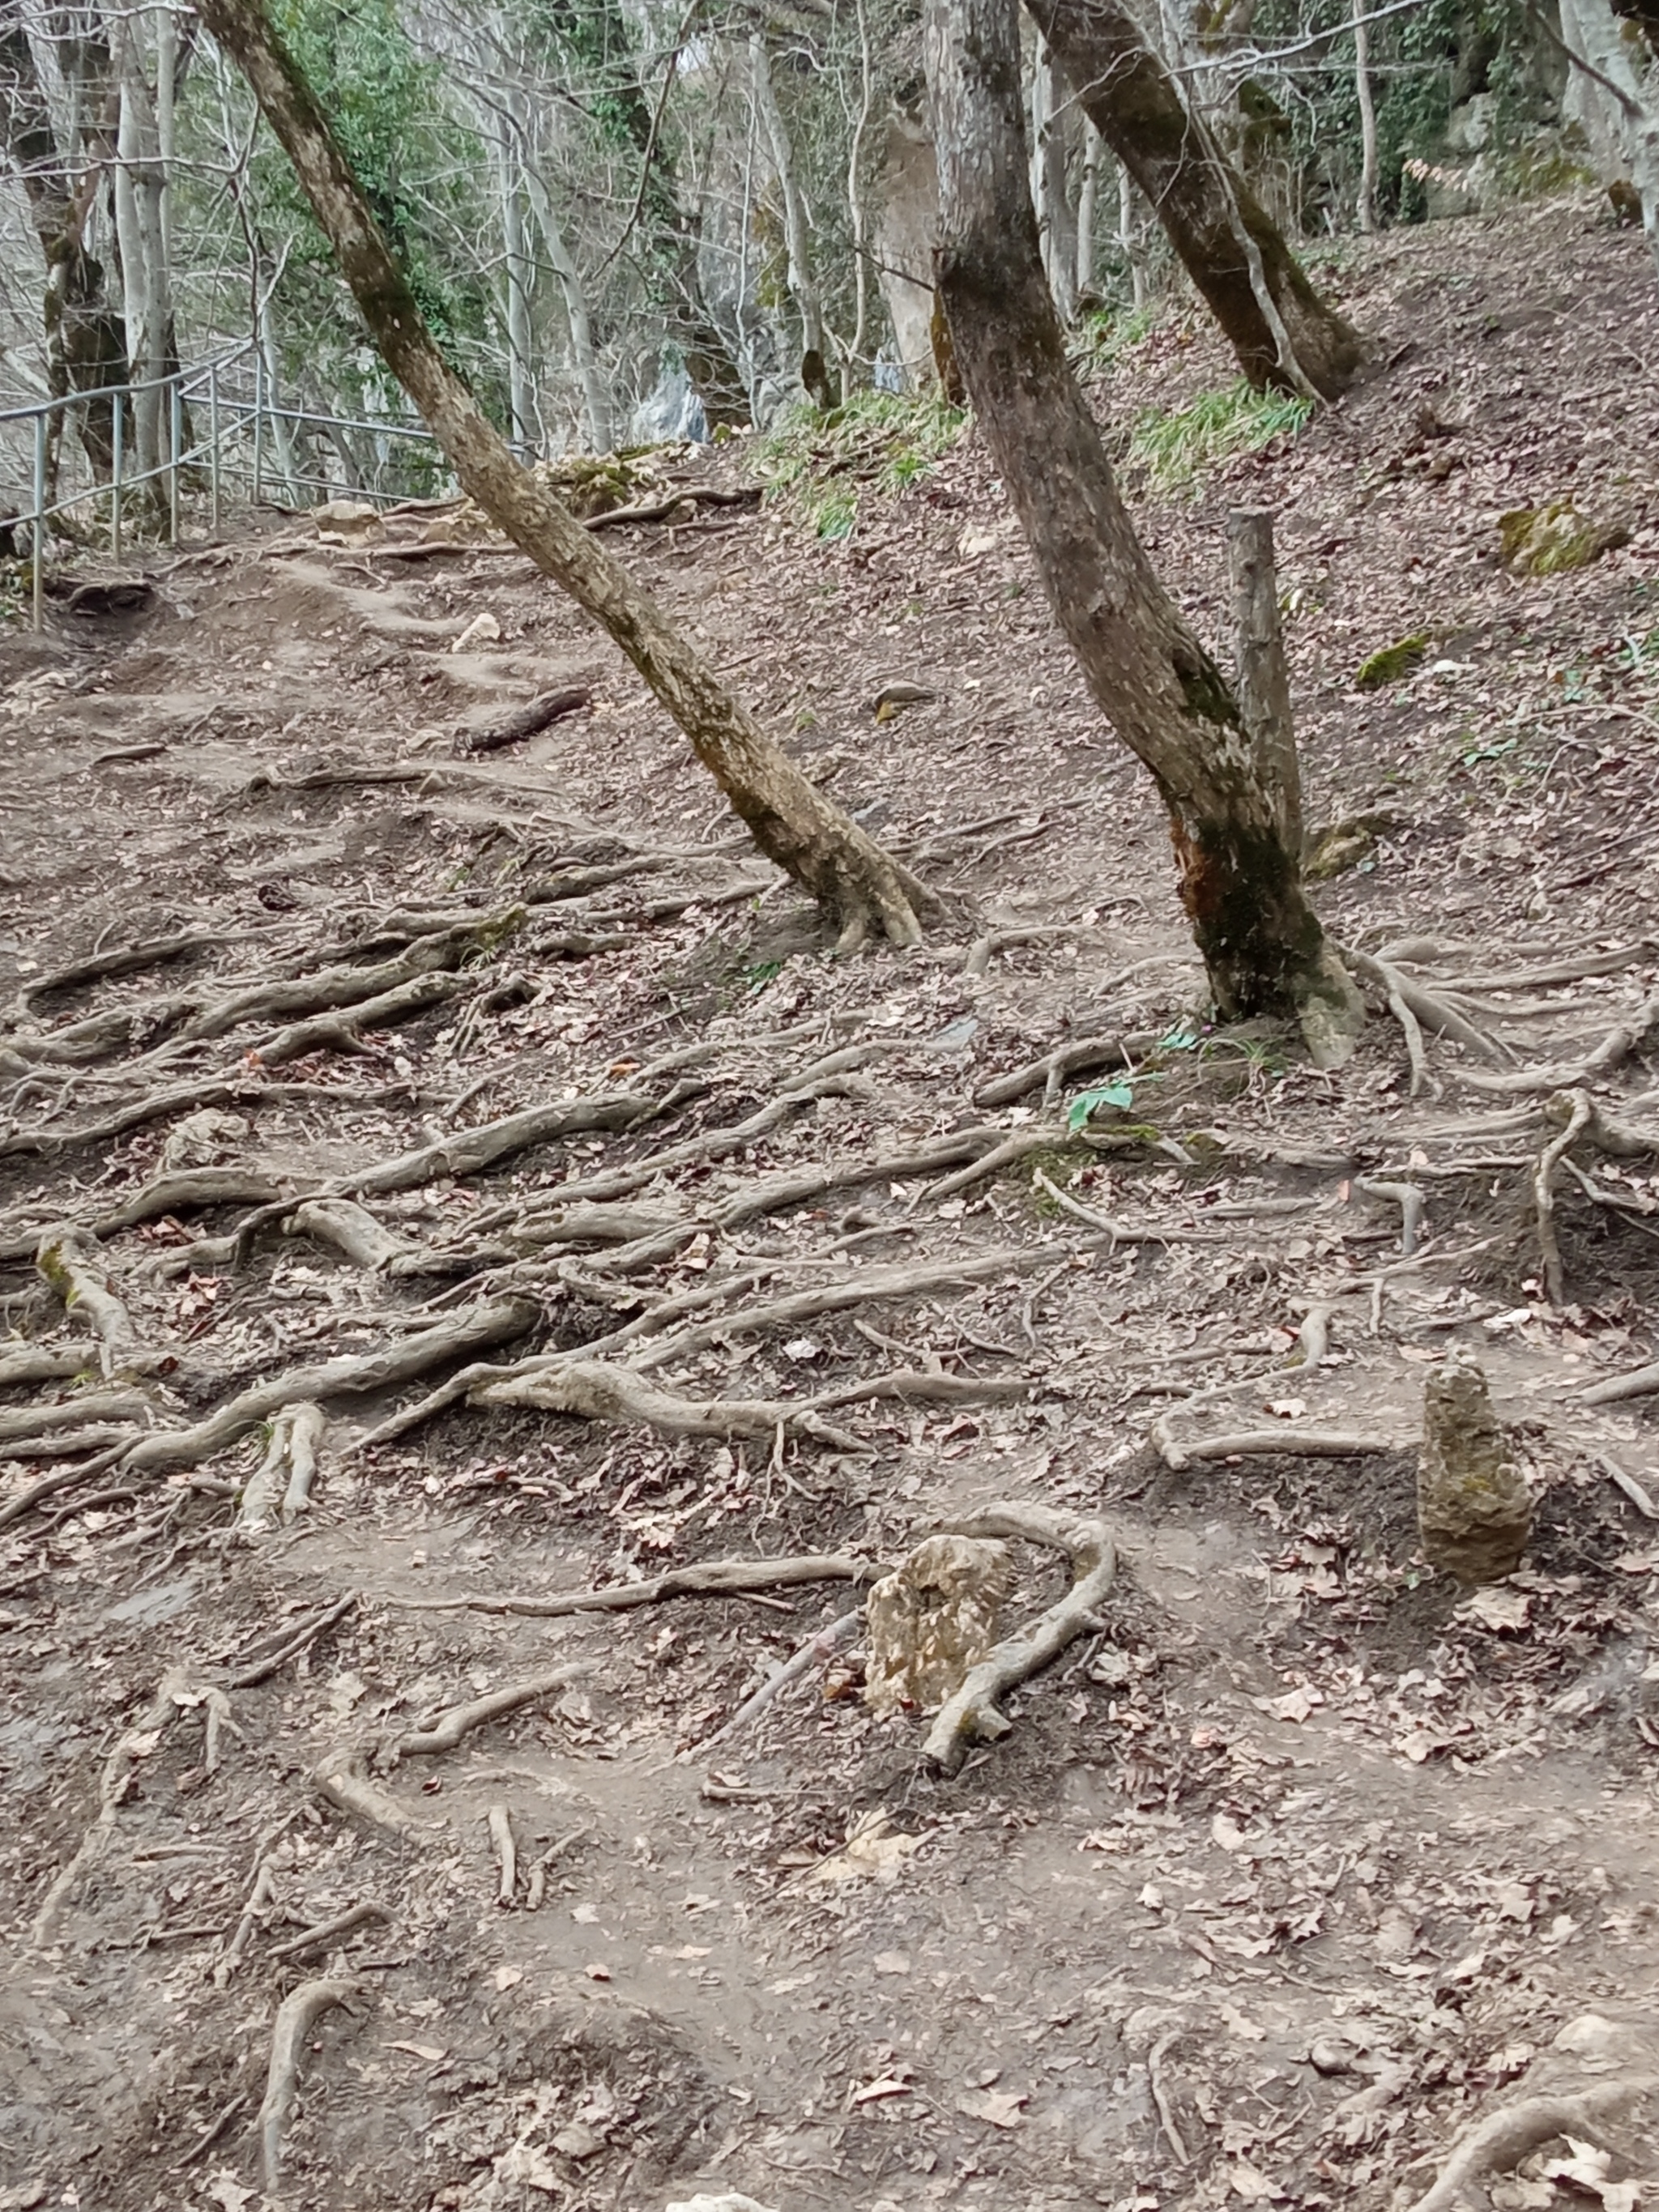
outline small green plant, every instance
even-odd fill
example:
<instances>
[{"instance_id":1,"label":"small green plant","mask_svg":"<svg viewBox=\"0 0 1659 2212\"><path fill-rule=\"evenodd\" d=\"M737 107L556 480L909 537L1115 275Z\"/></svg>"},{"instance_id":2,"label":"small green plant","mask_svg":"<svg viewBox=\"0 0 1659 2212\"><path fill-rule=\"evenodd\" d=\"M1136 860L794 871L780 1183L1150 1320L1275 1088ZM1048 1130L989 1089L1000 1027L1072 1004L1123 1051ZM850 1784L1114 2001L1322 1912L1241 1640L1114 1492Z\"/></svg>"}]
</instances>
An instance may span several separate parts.
<instances>
[{"instance_id":1,"label":"small green plant","mask_svg":"<svg viewBox=\"0 0 1659 2212\"><path fill-rule=\"evenodd\" d=\"M1141 343L1150 333L1157 319L1150 307L1133 309L1102 307L1083 316L1073 338L1072 352L1085 373L1097 373L1115 365L1121 355Z\"/></svg>"},{"instance_id":2,"label":"small green plant","mask_svg":"<svg viewBox=\"0 0 1659 2212\"><path fill-rule=\"evenodd\" d=\"M1119 1081L1107 1085L1092 1088L1079 1093L1071 1103L1067 1114L1066 1125L1068 1134L1076 1135L1085 1128L1098 1109L1105 1106L1125 1111L1133 1104L1133 1091L1130 1083Z\"/></svg>"},{"instance_id":3,"label":"small green plant","mask_svg":"<svg viewBox=\"0 0 1659 2212\"><path fill-rule=\"evenodd\" d=\"M939 459L955 445L967 417L933 393L907 394L864 392L825 413L805 405L790 410L757 449L757 465L771 499L789 501L821 540L848 538L856 525L861 491L866 486L888 497L900 496L931 475Z\"/></svg>"},{"instance_id":4,"label":"small green plant","mask_svg":"<svg viewBox=\"0 0 1659 2212\"><path fill-rule=\"evenodd\" d=\"M1144 469L1153 488L1164 491L1177 490L1219 462L1263 447L1277 436L1298 433L1312 412L1312 402L1291 395L1255 392L1242 377L1224 390L1205 394L1183 409L1170 412L1148 409L1139 416L1131 433L1127 455L1129 465Z\"/></svg>"}]
</instances>

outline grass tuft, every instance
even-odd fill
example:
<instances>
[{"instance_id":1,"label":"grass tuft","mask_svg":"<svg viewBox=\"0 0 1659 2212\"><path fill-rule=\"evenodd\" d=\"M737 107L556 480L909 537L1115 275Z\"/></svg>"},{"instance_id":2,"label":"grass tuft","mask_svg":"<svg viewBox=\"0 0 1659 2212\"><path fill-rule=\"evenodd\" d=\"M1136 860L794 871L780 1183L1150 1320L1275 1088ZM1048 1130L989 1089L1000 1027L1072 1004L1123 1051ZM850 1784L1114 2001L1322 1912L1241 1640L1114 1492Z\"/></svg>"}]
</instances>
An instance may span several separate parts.
<instances>
[{"instance_id":1,"label":"grass tuft","mask_svg":"<svg viewBox=\"0 0 1659 2212\"><path fill-rule=\"evenodd\" d=\"M805 405L790 410L756 448L757 471L768 486L768 497L790 501L822 540L849 538L856 525L860 498L866 489L889 497L896 497L930 476L940 458L954 446L968 417L933 393L902 394L863 391L828 413Z\"/></svg>"},{"instance_id":2,"label":"grass tuft","mask_svg":"<svg viewBox=\"0 0 1659 2212\"><path fill-rule=\"evenodd\" d=\"M1151 409L1142 413L1133 427L1127 459L1130 465L1144 468L1153 488L1164 491L1178 489L1218 463L1263 447L1277 436L1298 433L1313 412L1313 403L1293 395L1256 392L1242 377L1223 390L1205 394L1184 408L1170 413Z\"/></svg>"}]
</instances>

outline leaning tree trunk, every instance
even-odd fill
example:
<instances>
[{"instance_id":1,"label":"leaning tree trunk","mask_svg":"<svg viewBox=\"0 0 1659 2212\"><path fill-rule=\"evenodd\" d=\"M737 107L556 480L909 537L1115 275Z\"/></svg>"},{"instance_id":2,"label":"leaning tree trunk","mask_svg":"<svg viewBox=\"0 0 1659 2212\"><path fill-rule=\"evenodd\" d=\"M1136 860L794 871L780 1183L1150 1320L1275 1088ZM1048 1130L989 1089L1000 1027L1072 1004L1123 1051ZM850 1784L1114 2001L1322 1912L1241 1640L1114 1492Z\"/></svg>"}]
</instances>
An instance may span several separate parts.
<instances>
[{"instance_id":1,"label":"leaning tree trunk","mask_svg":"<svg viewBox=\"0 0 1659 2212\"><path fill-rule=\"evenodd\" d=\"M1044 276L1029 187L1022 113L1017 0L929 0L925 39L942 193L939 286L977 421L1012 496L1052 605L1103 712L1152 774L1169 811L1182 896L1222 1017L1298 1017L1322 1058L1340 1057L1341 1033L1352 1030L1358 1000L1329 951L1302 885L1286 793L1276 787L1271 744L1252 736L1226 682L1163 590L1121 501L1100 435L1067 362L1063 334Z\"/></svg>"},{"instance_id":2,"label":"leaning tree trunk","mask_svg":"<svg viewBox=\"0 0 1659 2212\"><path fill-rule=\"evenodd\" d=\"M199 0L199 18L245 73L260 108L286 151L385 360L425 419L466 490L520 547L611 635L675 719L763 849L842 922L843 946L855 943L877 922L896 944L915 944L921 936L913 906L921 888L847 816L813 786L605 550L509 451L437 349L415 300L308 86L274 35L262 0Z\"/></svg>"},{"instance_id":3,"label":"leaning tree trunk","mask_svg":"<svg viewBox=\"0 0 1659 2212\"><path fill-rule=\"evenodd\" d=\"M1212 133L1121 0L1026 0L1029 10L1092 120L1164 227L1172 247L1211 309L1250 382L1333 398L1345 389L1358 366L1362 352L1355 331L1316 294L1277 227L1220 150Z\"/></svg>"}]
</instances>

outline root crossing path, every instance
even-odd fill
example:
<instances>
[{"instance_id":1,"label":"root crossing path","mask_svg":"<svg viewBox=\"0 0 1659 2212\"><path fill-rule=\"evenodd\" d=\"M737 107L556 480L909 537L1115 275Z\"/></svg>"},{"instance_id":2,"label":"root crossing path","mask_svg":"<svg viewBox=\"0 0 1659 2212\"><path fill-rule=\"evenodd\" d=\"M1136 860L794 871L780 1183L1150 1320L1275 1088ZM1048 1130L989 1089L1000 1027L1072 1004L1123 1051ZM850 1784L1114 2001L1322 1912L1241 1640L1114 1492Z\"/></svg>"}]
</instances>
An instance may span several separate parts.
<instances>
[{"instance_id":1,"label":"root crossing path","mask_svg":"<svg viewBox=\"0 0 1659 2212\"><path fill-rule=\"evenodd\" d=\"M1470 513L1544 491L1550 438L1510 392L1543 339L1510 334L1544 211L1481 234L1492 343L1418 291L1434 228L1367 246L1356 319L1387 332L1409 296L1419 355L1253 467L1250 500L1321 519L1285 555L1310 821L1351 821L1369 865L1318 887L1374 1014L1353 1063L1316 1075L1285 1039L1208 1029L1151 796L1109 747L1026 574L984 456L971 441L835 546L775 504L684 498L615 533L823 781L941 899L927 945L835 961L799 895L752 851L640 686L518 561L413 517L370 559L295 519L153 562L149 610L4 638L0 1416L0 2202L111 2208L640 2208L736 2191L781 2212L1449 2202L1460 2187L1639 2189L1658 2063L1640 2008L1658 1966L1652 1800L1659 1102L1651 881L1653 662L1606 644L1643 631L1642 540L1528 599L1463 556L1409 445L1424 377L1461 380ZM1537 1505L1522 1571L1470 1595L1423 1565L1413 1489L1425 1372L1455 1346L1477 1354ZM924 1538L954 1529L1007 1547L1008 1595L979 1664L939 1712L873 1715L862 1698L865 1590ZM1563 230L1596 309L1574 329L1575 378L1598 391L1644 314L1634 246ZM1429 622L1398 579L1416 544L1464 640L1381 702L1350 690L1360 659ZM1151 516L1179 589L1204 604L1206 507L1170 501ZM1140 362L1170 405L1215 366L1199 343ZM1358 526L1351 438L1399 465Z\"/></svg>"}]
</instances>

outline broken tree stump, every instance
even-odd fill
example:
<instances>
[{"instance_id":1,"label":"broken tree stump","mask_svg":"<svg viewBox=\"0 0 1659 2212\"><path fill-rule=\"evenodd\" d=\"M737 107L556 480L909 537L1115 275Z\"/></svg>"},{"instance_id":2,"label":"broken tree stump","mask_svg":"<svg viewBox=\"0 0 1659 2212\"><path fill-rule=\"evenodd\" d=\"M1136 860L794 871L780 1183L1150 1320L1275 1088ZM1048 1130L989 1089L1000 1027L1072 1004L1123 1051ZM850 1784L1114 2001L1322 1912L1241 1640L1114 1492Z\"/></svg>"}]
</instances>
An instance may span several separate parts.
<instances>
[{"instance_id":1,"label":"broken tree stump","mask_svg":"<svg viewBox=\"0 0 1659 2212\"><path fill-rule=\"evenodd\" d=\"M1459 1349L1430 1372L1425 1381L1423 1442L1418 1480L1419 1521L1423 1548L1431 1565L1470 1585L1499 1581L1518 1566L1530 1534L1533 1513L1532 1495L1510 1455L1504 1431L1495 1417L1484 1371L1471 1353Z\"/></svg>"}]
</instances>

